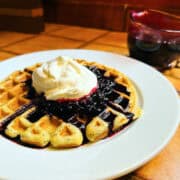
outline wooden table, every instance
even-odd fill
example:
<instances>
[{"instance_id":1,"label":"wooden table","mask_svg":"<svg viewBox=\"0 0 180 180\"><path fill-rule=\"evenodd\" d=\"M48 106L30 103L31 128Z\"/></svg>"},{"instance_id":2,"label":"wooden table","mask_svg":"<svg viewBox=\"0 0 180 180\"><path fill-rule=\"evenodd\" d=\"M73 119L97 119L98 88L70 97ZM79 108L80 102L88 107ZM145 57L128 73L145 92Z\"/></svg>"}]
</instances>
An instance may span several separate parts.
<instances>
[{"instance_id":1,"label":"wooden table","mask_svg":"<svg viewBox=\"0 0 180 180\"><path fill-rule=\"evenodd\" d=\"M74 26L61 25L51 24L46 24L46 28L44 32L38 35L18 33L12 32L0 32L0 60L4 60L11 57L21 54L42 50L57 49L72 48L91 49L108 51L118 53L124 55L128 55L127 42L127 34L125 33L108 31L104 30L97 29L85 28ZM153 159L148 163L139 169L132 173L119 179L122 180L180 180L180 126L176 133L168 145ZM180 81L176 78L171 78L170 76L166 75L174 85L176 89L180 91Z\"/></svg>"}]
</instances>

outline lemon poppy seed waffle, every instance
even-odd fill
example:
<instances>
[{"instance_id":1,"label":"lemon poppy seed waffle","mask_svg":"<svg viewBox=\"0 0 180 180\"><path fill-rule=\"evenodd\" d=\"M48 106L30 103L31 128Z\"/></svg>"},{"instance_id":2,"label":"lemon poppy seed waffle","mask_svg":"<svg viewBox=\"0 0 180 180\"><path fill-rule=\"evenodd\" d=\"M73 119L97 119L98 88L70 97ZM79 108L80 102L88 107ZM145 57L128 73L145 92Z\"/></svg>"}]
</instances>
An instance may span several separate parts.
<instances>
[{"instance_id":1,"label":"lemon poppy seed waffle","mask_svg":"<svg viewBox=\"0 0 180 180\"><path fill-rule=\"evenodd\" d=\"M138 105L138 101L136 91L130 80L122 73L114 69L95 62L89 62L81 59L77 59L76 62L85 67L95 75L97 79L97 86L93 87L87 95L76 98L67 99L67 97L55 100L57 93L48 89L48 93L40 92L40 90L34 86L35 83L33 77L34 72L42 65L40 64L25 68L24 70L15 72L10 75L0 83L0 131L2 135L19 143L28 146L44 148L44 147L63 148L67 148L76 147L89 142L95 142L110 136L117 132L141 116L141 110ZM79 71L72 63L73 71ZM55 95L50 99L46 98L51 96L52 91ZM46 74L50 79L54 77L49 76L49 69ZM38 88L42 85L38 83Z\"/></svg>"}]
</instances>

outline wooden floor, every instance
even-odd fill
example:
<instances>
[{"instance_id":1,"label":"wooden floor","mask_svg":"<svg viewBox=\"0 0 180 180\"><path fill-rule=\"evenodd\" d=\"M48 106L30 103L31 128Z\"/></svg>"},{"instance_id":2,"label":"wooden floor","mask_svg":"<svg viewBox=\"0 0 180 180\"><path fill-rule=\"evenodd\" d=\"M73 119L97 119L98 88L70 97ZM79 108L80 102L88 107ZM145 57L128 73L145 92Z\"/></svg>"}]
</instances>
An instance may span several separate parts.
<instances>
[{"instance_id":1,"label":"wooden floor","mask_svg":"<svg viewBox=\"0 0 180 180\"><path fill-rule=\"evenodd\" d=\"M106 31L106 30L95 29L85 28L74 26L61 25L53 24L46 24L46 28L44 32L38 35L18 33L14 32L0 32L0 59L1 61L14 56L35 51L54 49L75 48L88 49L101 50L119 53L119 54L128 55L127 42L127 35L126 33ZM174 137L161 153L148 163L141 168L131 174L119 179L124 180L180 180L180 128L176 133ZM176 87L176 88L180 90L180 82L175 77L174 79L170 79Z\"/></svg>"}]
</instances>

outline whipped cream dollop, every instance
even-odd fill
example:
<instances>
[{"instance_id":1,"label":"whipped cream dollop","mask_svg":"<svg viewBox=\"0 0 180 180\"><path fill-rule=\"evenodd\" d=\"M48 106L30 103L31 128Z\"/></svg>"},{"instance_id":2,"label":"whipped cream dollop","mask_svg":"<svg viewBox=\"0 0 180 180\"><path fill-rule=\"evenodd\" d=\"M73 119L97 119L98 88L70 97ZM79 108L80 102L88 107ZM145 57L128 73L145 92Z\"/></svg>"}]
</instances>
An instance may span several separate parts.
<instances>
[{"instance_id":1,"label":"whipped cream dollop","mask_svg":"<svg viewBox=\"0 0 180 180\"><path fill-rule=\"evenodd\" d=\"M46 99L51 100L63 100L79 99L91 93L93 89L97 88L97 79L96 75L87 68L85 66L81 65L70 57L62 56L61 57L57 57L56 59L49 61L43 64L33 72L32 77L32 84L36 91L40 94L40 93L44 93Z\"/></svg>"}]
</instances>

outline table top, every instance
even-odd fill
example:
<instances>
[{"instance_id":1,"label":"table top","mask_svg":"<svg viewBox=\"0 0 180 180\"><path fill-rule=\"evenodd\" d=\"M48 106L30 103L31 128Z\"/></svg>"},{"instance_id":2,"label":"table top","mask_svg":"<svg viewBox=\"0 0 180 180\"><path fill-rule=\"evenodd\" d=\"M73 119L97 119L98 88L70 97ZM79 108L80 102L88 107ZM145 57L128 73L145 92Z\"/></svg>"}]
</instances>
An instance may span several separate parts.
<instances>
[{"instance_id":1,"label":"table top","mask_svg":"<svg viewBox=\"0 0 180 180\"><path fill-rule=\"evenodd\" d=\"M13 32L0 32L0 62L8 58L21 54L28 53L36 51L54 49L64 49L69 48L102 50L112 52L118 53L124 55L128 55L127 40L127 33L110 31L98 29L86 28L75 26L71 26L58 24L46 24L45 32L37 35L32 34L28 34ZM119 179L120 180L176 180L180 179L180 126L174 136L167 146L154 158L149 162L134 172ZM165 75L175 87L180 93L180 77L178 80L178 75L180 76L180 69L175 69L172 73L166 72Z\"/></svg>"}]
</instances>

